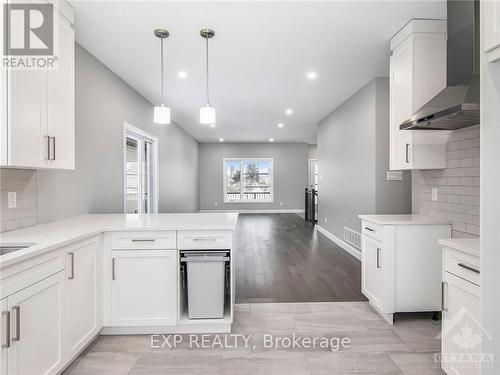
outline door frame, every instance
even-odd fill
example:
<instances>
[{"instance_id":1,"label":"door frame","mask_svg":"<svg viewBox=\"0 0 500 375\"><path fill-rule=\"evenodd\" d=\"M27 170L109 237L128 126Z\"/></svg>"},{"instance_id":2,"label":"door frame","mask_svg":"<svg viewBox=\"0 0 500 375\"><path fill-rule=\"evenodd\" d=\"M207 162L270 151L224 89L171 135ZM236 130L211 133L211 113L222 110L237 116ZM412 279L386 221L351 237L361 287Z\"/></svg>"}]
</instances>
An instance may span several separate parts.
<instances>
[{"instance_id":1,"label":"door frame","mask_svg":"<svg viewBox=\"0 0 500 375\"><path fill-rule=\"evenodd\" d=\"M153 150L152 151L153 157L151 161L152 177L152 182L151 186L155 189L152 193L151 202L152 209L150 213L154 214L158 213L159 191L159 159L158 155L159 141L157 137L129 123L124 122L122 143L123 147L123 155L122 166L123 170L122 174L123 204L123 212L126 213L126 200L127 196L126 191L126 168L125 166L127 154L127 137L135 139L138 143L138 150L142 150L145 141L151 142L153 146ZM143 206L142 199L142 183L138 182L138 213L142 213ZM142 176L142 159L138 161L138 171L139 181Z\"/></svg>"}]
</instances>

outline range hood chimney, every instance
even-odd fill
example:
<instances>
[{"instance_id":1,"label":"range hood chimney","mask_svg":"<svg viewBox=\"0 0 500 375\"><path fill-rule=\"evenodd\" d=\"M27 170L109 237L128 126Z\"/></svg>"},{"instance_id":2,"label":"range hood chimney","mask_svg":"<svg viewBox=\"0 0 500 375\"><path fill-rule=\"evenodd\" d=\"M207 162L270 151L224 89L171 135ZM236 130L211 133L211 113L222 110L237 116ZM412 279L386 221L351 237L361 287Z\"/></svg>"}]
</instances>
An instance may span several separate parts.
<instances>
[{"instance_id":1,"label":"range hood chimney","mask_svg":"<svg viewBox=\"0 0 500 375\"><path fill-rule=\"evenodd\" d=\"M447 87L427 103L410 118L400 125L400 130L454 130L479 124L480 120L479 52L480 33L479 28L479 0L448 0L447 5Z\"/></svg>"}]
</instances>

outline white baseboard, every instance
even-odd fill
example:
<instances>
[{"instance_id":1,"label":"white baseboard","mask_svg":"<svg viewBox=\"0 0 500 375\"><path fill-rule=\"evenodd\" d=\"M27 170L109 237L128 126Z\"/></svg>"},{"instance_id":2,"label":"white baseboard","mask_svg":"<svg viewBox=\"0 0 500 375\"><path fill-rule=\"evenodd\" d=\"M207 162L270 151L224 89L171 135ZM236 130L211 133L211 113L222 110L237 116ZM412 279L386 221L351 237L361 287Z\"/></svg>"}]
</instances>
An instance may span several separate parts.
<instances>
[{"instance_id":1,"label":"white baseboard","mask_svg":"<svg viewBox=\"0 0 500 375\"><path fill-rule=\"evenodd\" d=\"M348 253L355 257L359 260L361 260L361 254L360 250L357 249L341 239L334 235L330 232L324 228L318 225L316 225L317 230Z\"/></svg>"},{"instance_id":2,"label":"white baseboard","mask_svg":"<svg viewBox=\"0 0 500 375\"><path fill-rule=\"evenodd\" d=\"M276 213L291 213L300 214L305 212L305 210L303 209L257 209L251 210L253 209L239 210L217 210L213 209L215 210L201 210L198 212L219 212L217 213L226 212L233 212L249 214Z\"/></svg>"}]
</instances>

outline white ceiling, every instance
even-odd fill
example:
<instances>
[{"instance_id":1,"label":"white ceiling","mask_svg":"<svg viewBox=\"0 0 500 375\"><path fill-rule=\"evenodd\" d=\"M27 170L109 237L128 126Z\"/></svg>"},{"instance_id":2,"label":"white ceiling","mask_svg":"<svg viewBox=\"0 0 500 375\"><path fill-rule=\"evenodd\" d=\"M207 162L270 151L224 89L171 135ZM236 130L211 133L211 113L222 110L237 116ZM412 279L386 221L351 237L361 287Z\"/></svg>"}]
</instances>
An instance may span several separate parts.
<instances>
[{"instance_id":1,"label":"white ceiling","mask_svg":"<svg viewBox=\"0 0 500 375\"><path fill-rule=\"evenodd\" d=\"M277 142L301 142L316 143L316 123L375 76L388 76L389 40L410 18L446 18L445 1L418 1L248 2L84 1L74 1L76 37L78 42L152 103L158 105L160 84L159 41L153 34L154 27L166 27L171 33L165 43L166 65L166 97L174 121L201 142L215 142L222 136L226 142L263 142L272 137ZM205 104L204 57L204 41L199 35L199 30L206 27L214 28L216 35L210 42L211 88L211 101L217 110L217 126L213 129L199 124L199 107ZM310 70L318 72L318 79L309 82L305 75ZM187 79L180 79L177 75L182 69L188 73ZM293 108L295 114L286 117L285 108ZM278 122L284 122L284 128L277 128Z\"/></svg>"}]
</instances>

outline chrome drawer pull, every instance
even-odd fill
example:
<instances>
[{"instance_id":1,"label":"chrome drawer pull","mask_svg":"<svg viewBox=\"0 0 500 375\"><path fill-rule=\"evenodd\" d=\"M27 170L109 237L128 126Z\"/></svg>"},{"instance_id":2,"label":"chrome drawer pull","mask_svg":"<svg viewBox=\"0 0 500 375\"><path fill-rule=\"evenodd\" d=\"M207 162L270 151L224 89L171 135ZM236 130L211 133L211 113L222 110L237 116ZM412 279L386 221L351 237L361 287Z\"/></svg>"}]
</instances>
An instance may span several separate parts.
<instances>
[{"instance_id":1,"label":"chrome drawer pull","mask_svg":"<svg viewBox=\"0 0 500 375\"><path fill-rule=\"evenodd\" d=\"M368 227L365 226L365 229L371 232L375 232L374 231L372 228Z\"/></svg>"},{"instance_id":2,"label":"chrome drawer pull","mask_svg":"<svg viewBox=\"0 0 500 375\"><path fill-rule=\"evenodd\" d=\"M447 284L448 283L443 281L441 285L441 290L442 296L441 300L442 306L442 311L446 312L448 309L445 305L445 288Z\"/></svg>"},{"instance_id":3,"label":"chrome drawer pull","mask_svg":"<svg viewBox=\"0 0 500 375\"><path fill-rule=\"evenodd\" d=\"M380 253L381 249L379 248L377 248L376 257L376 266L379 270L381 268L380 261Z\"/></svg>"},{"instance_id":4,"label":"chrome drawer pull","mask_svg":"<svg viewBox=\"0 0 500 375\"><path fill-rule=\"evenodd\" d=\"M70 276L69 274L68 279L74 279L75 275L74 274L74 254L73 252L69 252L68 254L70 257Z\"/></svg>"},{"instance_id":5,"label":"chrome drawer pull","mask_svg":"<svg viewBox=\"0 0 500 375\"><path fill-rule=\"evenodd\" d=\"M146 238L142 239L133 239L130 241L135 242L154 242L157 240L153 239L149 239Z\"/></svg>"},{"instance_id":6,"label":"chrome drawer pull","mask_svg":"<svg viewBox=\"0 0 500 375\"><path fill-rule=\"evenodd\" d=\"M193 238L193 241L197 242L202 241L209 241L213 242L217 240L216 238Z\"/></svg>"},{"instance_id":7,"label":"chrome drawer pull","mask_svg":"<svg viewBox=\"0 0 500 375\"><path fill-rule=\"evenodd\" d=\"M4 315L6 318L5 323L5 339L4 343L2 343L1 347L2 349L11 347L10 346L10 311L3 311L1 314L3 319Z\"/></svg>"},{"instance_id":8,"label":"chrome drawer pull","mask_svg":"<svg viewBox=\"0 0 500 375\"><path fill-rule=\"evenodd\" d=\"M480 270L477 269L467 265L463 263L458 263L458 267L459 266L465 269L475 273L480 274Z\"/></svg>"},{"instance_id":9,"label":"chrome drawer pull","mask_svg":"<svg viewBox=\"0 0 500 375\"><path fill-rule=\"evenodd\" d=\"M15 312L14 317L15 315L15 335L16 336L12 337L12 341L20 341L20 306L18 305L12 307L13 312Z\"/></svg>"}]
</instances>

